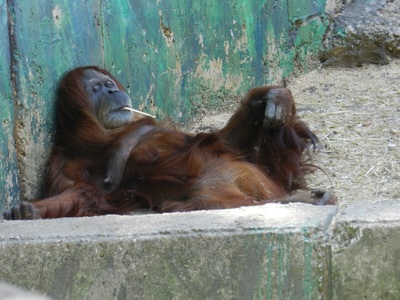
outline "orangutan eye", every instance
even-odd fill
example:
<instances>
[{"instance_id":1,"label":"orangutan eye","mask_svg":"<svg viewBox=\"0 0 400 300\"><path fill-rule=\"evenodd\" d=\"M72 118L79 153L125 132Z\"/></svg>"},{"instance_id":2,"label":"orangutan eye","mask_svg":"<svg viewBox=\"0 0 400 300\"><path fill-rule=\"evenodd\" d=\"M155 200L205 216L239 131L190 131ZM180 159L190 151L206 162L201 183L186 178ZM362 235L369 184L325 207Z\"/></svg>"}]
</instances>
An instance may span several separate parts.
<instances>
[{"instance_id":1,"label":"orangutan eye","mask_svg":"<svg viewBox=\"0 0 400 300\"><path fill-rule=\"evenodd\" d=\"M105 86L109 88L114 86L114 83L110 80L106 80L105 85Z\"/></svg>"},{"instance_id":2,"label":"orangutan eye","mask_svg":"<svg viewBox=\"0 0 400 300\"><path fill-rule=\"evenodd\" d=\"M97 84L92 87L92 91L95 93L98 93L101 89L100 85Z\"/></svg>"}]
</instances>

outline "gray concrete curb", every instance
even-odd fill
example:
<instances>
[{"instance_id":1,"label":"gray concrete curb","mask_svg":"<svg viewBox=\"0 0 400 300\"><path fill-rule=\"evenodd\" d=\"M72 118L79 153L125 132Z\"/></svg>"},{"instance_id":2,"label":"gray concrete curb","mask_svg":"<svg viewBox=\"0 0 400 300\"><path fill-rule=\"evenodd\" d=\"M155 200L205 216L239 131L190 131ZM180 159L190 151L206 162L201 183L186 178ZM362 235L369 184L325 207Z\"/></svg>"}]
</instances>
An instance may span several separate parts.
<instances>
[{"instance_id":1,"label":"gray concrete curb","mask_svg":"<svg viewBox=\"0 0 400 300\"><path fill-rule=\"evenodd\" d=\"M400 299L400 202L393 201L377 202L364 202L360 201L344 209L337 217L336 221L331 228L331 241L332 255L334 299Z\"/></svg>"},{"instance_id":2,"label":"gray concrete curb","mask_svg":"<svg viewBox=\"0 0 400 300\"><path fill-rule=\"evenodd\" d=\"M1 258L0 280L47 294L57 299L231 299L268 298L278 296L286 298L296 298L300 295L311 297L319 295L320 290L327 289L324 274L327 267L325 246L323 240L324 234L337 210L335 206L317 207L303 204L275 205L228 210L165 214L161 215L120 216L28 221L3 221L0 225L0 240Z\"/></svg>"},{"instance_id":3,"label":"gray concrete curb","mask_svg":"<svg viewBox=\"0 0 400 300\"><path fill-rule=\"evenodd\" d=\"M398 299L400 292L400 259L400 202L394 202L355 204L343 209L332 206L319 207L303 204L280 205L276 204L227 210L190 212L158 215L112 216L68 219L25 221L0 221L0 227L0 280L22 287L38 291L58 299L322 299Z\"/></svg>"}]
</instances>

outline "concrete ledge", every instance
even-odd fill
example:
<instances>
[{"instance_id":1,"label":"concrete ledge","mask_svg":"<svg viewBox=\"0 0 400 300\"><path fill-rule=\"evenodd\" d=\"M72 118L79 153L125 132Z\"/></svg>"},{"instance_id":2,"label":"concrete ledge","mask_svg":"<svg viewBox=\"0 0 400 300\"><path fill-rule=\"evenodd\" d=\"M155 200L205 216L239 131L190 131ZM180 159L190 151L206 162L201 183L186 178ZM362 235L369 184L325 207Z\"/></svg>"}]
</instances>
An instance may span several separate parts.
<instances>
[{"instance_id":1,"label":"concrete ledge","mask_svg":"<svg viewBox=\"0 0 400 300\"><path fill-rule=\"evenodd\" d=\"M319 207L302 204L282 205L273 204L260 207L252 207L229 210L166 214L159 215L119 216L30 221L1 221L0 226L0 280L49 295L57 299L229 299L275 298L306 299L317 298L321 295L330 295L330 253L325 243L325 233L338 209L333 206Z\"/></svg>"},{"instance_id":2,"label":"concrete ledge","mask_svg":"<svg viewBox=\"0 0 400 300\"><path fill-rule=\"evenodd\" d=\"M334 206L319 207L303 204L281 205L277 204L228 210L165 214L161 215L110 216L85 218L27 221L0 221L0 280L48 295L57 299L339 299L400 299L400 202L388 202L360 202L341 209Z\"/></svg>"},{"instance_id":3,"label":"concrete ledge","mask_svg":"<svg viewBox=\"0 0 400 300\"><path fill-rule=\"evenodd\" d=\"M331 242L333 253L332 263L333 267L334 299L400 299L400 202L384 201L386 202L360 202L352 205L343 210L337 219L332 231Z\"/></svg>"}]
</instances>

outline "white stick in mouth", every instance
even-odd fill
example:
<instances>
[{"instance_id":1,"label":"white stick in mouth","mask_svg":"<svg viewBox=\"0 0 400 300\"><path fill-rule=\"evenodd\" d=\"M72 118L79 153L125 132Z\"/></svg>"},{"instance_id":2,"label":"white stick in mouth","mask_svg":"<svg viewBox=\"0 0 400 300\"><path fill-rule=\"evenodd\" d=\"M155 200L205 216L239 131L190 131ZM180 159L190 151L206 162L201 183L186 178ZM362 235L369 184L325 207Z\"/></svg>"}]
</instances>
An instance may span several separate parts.
<instances>
[{"instance_id":1,"label":"white stick in mouth","mask_svg":"<svg viewBox=\"0 0 400 300\"><path fill-rule=\"evenodd\" d=\"M154 118L156 118L156 116L140 111L129 107L124 107L121 109L126 110L127 110L140 114Z\"/></svg>"}]
</instances>

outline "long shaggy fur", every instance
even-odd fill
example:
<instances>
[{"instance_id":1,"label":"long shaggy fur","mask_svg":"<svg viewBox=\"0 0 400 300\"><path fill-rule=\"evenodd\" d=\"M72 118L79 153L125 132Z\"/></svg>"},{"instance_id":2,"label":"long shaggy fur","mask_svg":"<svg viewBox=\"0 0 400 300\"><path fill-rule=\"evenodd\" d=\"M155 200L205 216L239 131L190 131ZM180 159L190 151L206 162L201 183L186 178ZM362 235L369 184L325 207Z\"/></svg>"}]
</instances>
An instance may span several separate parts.
<instances>
[{"instance_id":1,"label":"long shaggy fur","mask_svg":"<svg viewBox=\"0 0 400 300\"><path fill-rule=\"evenodd\" d=\"M109 76L116 82L119 88L123 90L121 84L108 72L97 67L89 66L72 70L60 82L57 102L57 128L55 144L50 161L50 165L46 183L46 195L44 200L33 202L40 218L99 215L110 213L123 214L141 207L150 208L158 212L238 207L280 201L295 189L304 186L304 176L308 170L302 165L302 155L308 143L316 143L317 139L307 126L296 117L293 99L289 95L287 99L278 99L291 107L290 116L283 125L267 129L262 127L265 107L265 98L269 91L275 87L254 88L243 100L241 105L224 128L216 133L191 135L157 125L150 117L135 121L121 128L109 130L103 128L93 113L93 108L83 88L82 79L84 70L90 68ZM121 182L116 190L109 191L103 186L110 157L119 151L129 137L135 138L134 146L127 159ZM138 138L134 136L140 126L154 126L154 130L147 132Z\"/></svg>"}]
</instances>

